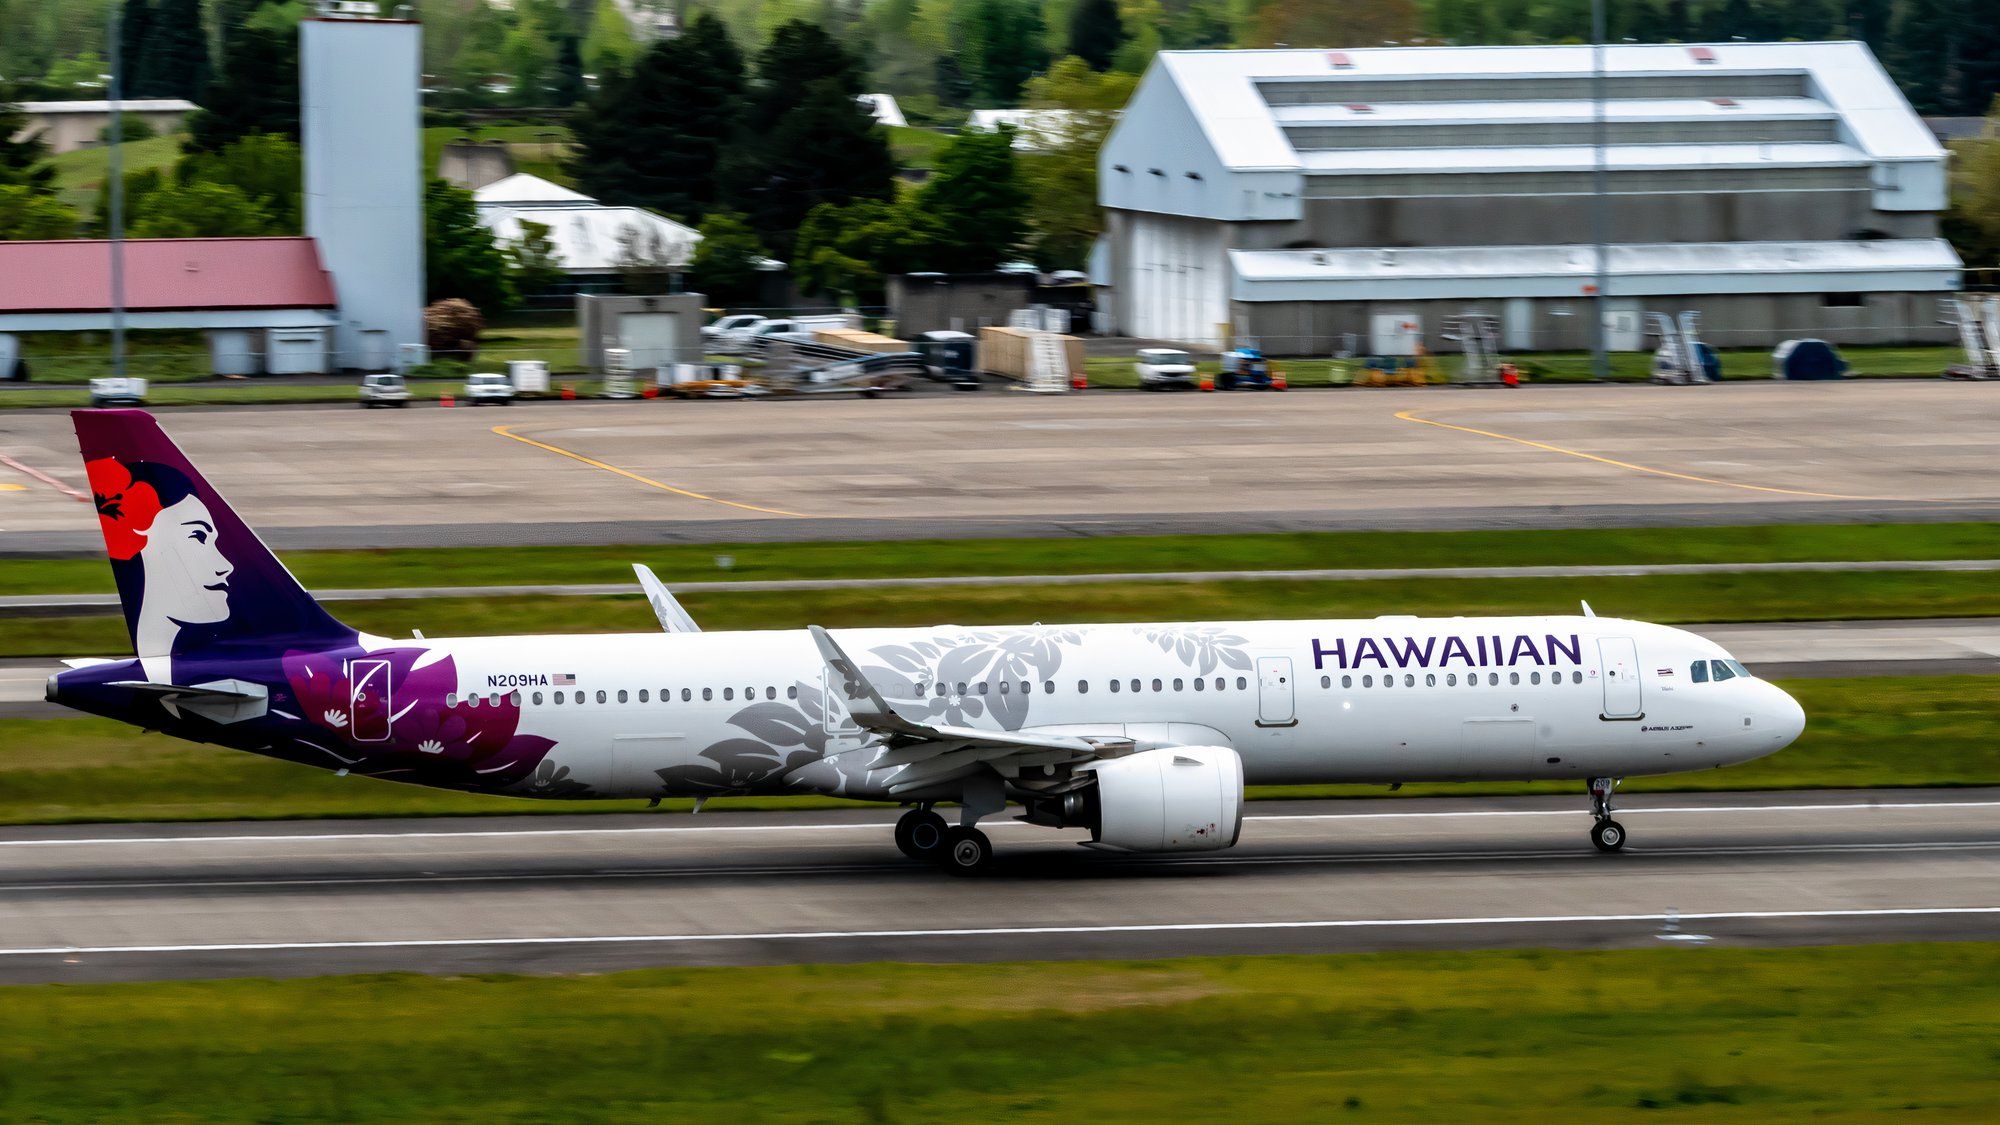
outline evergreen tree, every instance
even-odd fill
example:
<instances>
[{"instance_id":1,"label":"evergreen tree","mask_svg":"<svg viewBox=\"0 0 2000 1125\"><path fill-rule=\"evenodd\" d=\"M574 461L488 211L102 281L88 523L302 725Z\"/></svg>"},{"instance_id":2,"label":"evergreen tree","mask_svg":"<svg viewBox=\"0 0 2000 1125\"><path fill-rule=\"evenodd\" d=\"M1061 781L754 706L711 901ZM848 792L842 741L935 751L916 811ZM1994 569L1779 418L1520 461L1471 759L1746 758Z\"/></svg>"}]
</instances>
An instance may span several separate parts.
<instances>
[{"instance_id":1,"label":"evergreen tree","mask_svg":"<svg viewBox=\"0 0 2000 1125\"><path fill-rule=\"evenodd\" d=\"M250 26L236 31L223 69L200 99L203 110L189 117L187 151L216 152L245 137L271 133L296 140L299 136L299 84L296 30Z\"/></svg>"},{"instance_id":2,"label":"evergreen tree","mask_svg":"<svg viewBox=\"0 0 2000 1125\"><path fill-rule=\"evenodd\" d=\"M737 129L744 88L743 59L719 19L704 13L696 17L682 37L657 43L638 60L630 74L607 79L574 126L579 148L571 166L584 189L609 202L646 207L686 219L697 219L717 198L717 164Z\"/></svg>"},{"instance_id":3,"label":"evergreen tree","mask_svg":"<svg viewBox=\"0 0 2000 1125\"><path fill-rule=\"evenodd\" d=\"M564 36L558 41L554 87L550 90L552 102L558 106L570 106L582 103L588 98L589 91L585 82L579 38L573 34Z\"/></svg>"},{"instance_id":4,"label":"evergreen tree","mask_svg":"<svg viewBox=\"0 0 2000 1125\"><path fill-rule=\"evenodd\" d=\"M201 0L159 0L151 13L144 46L144 64L139 72L145 81L145 97L195 99L204 94L210 75L207 33L202 20Z\"/></svg>"},{"instance_id":5,"label":"evergreen tree","mask_svg":"<svg viewBox=\"0 0 2000 1125\"><path fill-rule=\"evenodd\" d=\"M758 59L758 83L751 93L741 135L725 156L720 179L767 244L788 255L795 232L807 213L819 204L894 197L895 166L885 135L855 98L862 92L859 67L840 45L813 24L796 21L781 26Z\"/></svg>"},{"instance_id":6,"label":"evergreen tree","mask_svg":"<svg viewBox=\"0 0 2000 1125\"><path fill-rule=\"evenodd\" d=\"M1093 69L1101 72L1109 68L1126 35L1115 0L1079 0L1069 16L1067 54L1084 60Z\"/></svg>"},{"instance_id":7,"label":"evergreen tree","mask_svg":"<svg viewBox=\"0 0 2000 1125\"><path fill-rule=\"evenodd\" d=\"M1048 54L1042 43L1041 13L1032 0L977 0L963 19L961 59L977 99L996 105L1011 105L1017 100L1026 81L1048 63Z\"/></svg>"},{"instance_id":8,"label":"evergreen tree","mask_svg":"<svg viewBox=\"0 0 2000 1125\"><path fill-rule=\"evenodd\" d=\"M1025 219L1028 198L1017 176L1013 151L1013 129L1005 128L993 132L969 131L956 136L938 158L935 170L918 197L918 206L951 236L939 247L935 268L953 272L988 271L1013 255L1026 235Z\"/></svg>"},{"instance_id":9,"label":"evergreen tree","mask_svg":"<svg viewBox=\"0 0 2000 1125\"><path fill-rule=\"evenodd\" d=\"M11 88L0 84L0 186L17 186L39 193L52 190L54 167L45 162L48 152L40 131L29 132L26 115L16 103Z\"/></svg>"},{"instance_id":10,"label":"evergreen tree","mask_svg":"<svg viewBox=\"0 0 2000 1125\"><path fill-rule=\"evenodd\" d=\"M1918 112L1936 114L1957 112L1958 52L1963 24L1958 0L1901 0L1895 9L1889 29L1884 62Z\"/></svg>"},{"instance_id":11,"label":"evergreen tree","mask_svg":"<svg viewBox=\"0 0 2000 1125\"><path fill-rule=\"evenodd\" d=\"M690 282L710 303L727 306L754 299L758 296L762 275L756 266L766 253L755 232L741 214L723 211L710 214L700 227L702 239L696 247L690 268Z\"/></svg>"},{"instance_id":12,"label":"evergreen tree","mask_svg":"<svg viewBox=\"0 0 2000 1125\"><path fill-rule=\"evenodd\" d=\"M150 0L124 0L118 23L119 66L119 84L122 96L127 98L150 97L149 87L150 79L146 72L152 13Z\"/></svg>"}]
</instances>

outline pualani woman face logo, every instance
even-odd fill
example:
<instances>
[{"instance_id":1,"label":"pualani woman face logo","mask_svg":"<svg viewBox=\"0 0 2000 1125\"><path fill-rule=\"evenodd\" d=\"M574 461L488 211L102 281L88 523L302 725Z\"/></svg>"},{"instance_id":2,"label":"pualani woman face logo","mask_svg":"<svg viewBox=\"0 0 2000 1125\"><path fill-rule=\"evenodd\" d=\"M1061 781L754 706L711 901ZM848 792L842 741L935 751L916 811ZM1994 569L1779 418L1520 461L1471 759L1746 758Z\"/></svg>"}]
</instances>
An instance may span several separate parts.
<instances>
[{"instance_id":1,"label":"pualani woman face logo","mask_svg":"<svg viewBox=\"0 0 2000 1125\"><path fill-rule=\"evenodd\" d=\"M213 516L184 473L170 466L151 462L122 463L111 457L90 462L86 467L107 548L124 589L127 568L137 567L140 609L135 628L142 655L164 655L182 625L219 623L230 617L228 580L235 567L222 553ZM154 653L148 647L169 646Z\"/></svg>"}]
</instances>

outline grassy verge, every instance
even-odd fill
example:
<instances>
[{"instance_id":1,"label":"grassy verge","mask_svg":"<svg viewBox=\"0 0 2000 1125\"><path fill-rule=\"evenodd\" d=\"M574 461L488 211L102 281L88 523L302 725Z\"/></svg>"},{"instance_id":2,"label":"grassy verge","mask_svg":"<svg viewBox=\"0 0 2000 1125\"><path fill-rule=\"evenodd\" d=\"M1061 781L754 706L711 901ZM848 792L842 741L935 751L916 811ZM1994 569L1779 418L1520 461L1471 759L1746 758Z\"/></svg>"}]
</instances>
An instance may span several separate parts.
<instances>
[{"instance_id":1,"label":"grassy verge","mask_svg":"<svg viewBox=\"0 0 2000 1125\"><path fill-rule=\"evenodd\" d=\"M306 980L13 987L0 992L0 1116L57 1122L170 1117L206 1121L329 1120L1180 1120L1195 1106L1223 1107L1236 1120L1631 1121L1635 1110L1703 1121L1857 1120L1894 1112L1906 1119L1989 1120L2000 1110L1994 1043L2000 1034L2000 946L1972 944L1784 949L1657 949L1571 953L1517 951L944 966L896 965L691 968L572 978L371 976Z\"/></svg>"},{"instance_id":2,"label":"grassy verge","mask_svg":"<svg viewBox=\"0 0 2000 1125\"><path fill-rule=\"evenodd\" d=\"M641 802L545 802L469 796L320 771L210 746L184 743L97 718L0 721L0 823L30 823L608 812L635 811ZM1779 755L1727 770L1634 780L1632 791L1858 787L1940 787L2000 784L2000 744L1991 735L2000 725L2000 676L1869 678L1786 682L1811 719L1803 739ZM1405 786L1404 796L1578 792L1574 783L1483 783ZM1258 787L1250 795L1261 798L1381 796L1381 786ZM852 803L817 797L719 798L716 809L852 807Z\"/></svg>"},{"instance_id":3,"label":"grassy verge","mask_svg":"<svg viewBox=\"0 0 2000 1125\"><path fill-rule=\"evenodd\" d=\"M830 628L1084 622L1365 618L1388 614L1439 616L1569 614L1586 598L1600 614L1668 623L2000 616L2000 583L1989 573L1850 572L1802 576L1774 573L1544 579L1410 579L1357 582L1284 581L1096 584L883 590L861 589L750 592L705 591L686 594L682 604L707 629L799 628L813 622ZM396 638L420 630L429 637L551 633L647 632L658 626L637 592L625 597L504 597L342 602L333 606L337 617L358 629ZM106 655L130 649L123 622L114 615L0 618L0 657Z\"/></svg>"},{"instance_id":4,"label":"grassy verge","mask_svg":"<svg viewBox=\"0 0 2000 1125\"><path fill-rule=\"evenodd\" d=\"M1650 529L1318 533L1107 537L1080 539L1008 539L592 547L452 548L286 552L285 563L308 587L337 589L412 586L629 582L631 562L646 562L667 581L1034 574L1136 573L1190 570L1436 567L2000 558L2000 523L1951 523ZM109 568L99 558L0 560L0 594L110 592Z\"/></svg>"}]
</instances>

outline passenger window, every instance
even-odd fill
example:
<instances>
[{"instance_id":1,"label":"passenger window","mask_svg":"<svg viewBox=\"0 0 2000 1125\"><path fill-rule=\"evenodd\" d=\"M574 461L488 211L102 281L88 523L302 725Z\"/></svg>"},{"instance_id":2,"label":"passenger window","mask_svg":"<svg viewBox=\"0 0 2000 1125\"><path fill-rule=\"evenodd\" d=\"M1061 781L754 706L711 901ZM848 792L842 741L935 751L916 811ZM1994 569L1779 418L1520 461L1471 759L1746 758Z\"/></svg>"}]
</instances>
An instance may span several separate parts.
<instances>
[{"instance_id":1,"label":"passenger window","mask_svg":"<svg viewBox=\"0 0 2000 1125\"><path fill-rule=\"evenodd\" d=\"M1517 672L1509 672L1509 685L1518 685L1520 682L1520 674Z\"/></svg>"},{"instance_id":2,"label":"passenger window","mask_svg":"<svg viewBox=\"0 0 2000 1125\"><path fill-rule=\"evenodd\" d=\"M1226 689L1227 683L1226 679L1222 677L1216 677L1213 683L1214 690L1218 691L1222 691Z\"/></svg>"},{"instance_id":3,"label":"passenger window","mask_svg":"<svg viewBox=\"0 0 2000 1125\"><path fill-rule=\"evenodd\" d=\"M1690 682L1695 683L1703 683L1708 682L1708 663L1704 660L1696 660L1690 667Z\"/></svg>"},{"instance_id":4,"label":"passenger window","mask_svg":"<svg viewBox=\"0 0 2000 1125\"><path fill-rule=\"evenodd\" d=\"M767 686L765 690L765 698L768 700L775 700L777 695L775 686Z\"/></svg>"},{"instance_id":5,"label":"passenger window","mask_svg":"<svg viewBox=\"0 0 2000 1125\"><path fill-rule=\"evenodd\" d=\"M1172 681L1172 690L1177 693L1184 691L1184 680L1177 678Z\"/></svg>"},{"instance_id":6,"label":"passenger window","mask_svg":"<svg viewBox=\"0 0 2000 1125\"><path fill-rule=\"evenodd\" d=\"M543 694L540 692L535 692L532 696L532 702L536 705L541 705L543 702Z\"/></svg>"},{"instance_id":7,"label":"passenger window","mask_svg":"<svg viewBox=\"0 0 2000 1125\"><path fill-rule=\"evenodd\" d=\"M1344 689L1352 687L1352 679L1351 675L1343 675L1341 681L1341 685Z\"/></svg>"},{"instance_id":8,"label":"passenger window","mask_svg":"<svg viewBox=\"0 0 2000 1125\"><path fill-rule=\"evenodd\" d=\"M1011 694L1011 681L999 681L999 694Z\"/></svg>"},{"instance_id":9,"label":"passenger window","mask_svg":"<svg viewBox=\"0 0 2000 1125\"><path fill-rule=\"evenodd\" d=\"M796 685L792 685L787 687L787 700L796 700L798 697L798 690Z\"/></svg>"},{"instance_id":10,"label":"passenger window","mask_svg":"<svg viewBox=\"0 0 2000 1125\"><path fill-rule=\"evenodd\" d=\"M713 697L713 688L704 687L701 691L702 701L712 701Z\"/></svg>"},{"instance_id":11,"label":"passenger window","mask_svg":"<svg viewBox=\"0 0 2000 1125\"><path fill-rule=\"evenodd\" d=\"M1427 674L1425 678L1427 687L1435 687L1437 683L1437 678L1435 674Z\"/></svg>"},{"instance_id":12,"label":"passenger window","mask_svg":"<svg viewBox=\"0 0 2000 1125\"><path fill-rule=\"evenodd\" d=\"M1053 680L1044 682L1044 690L1046 694L1053 694L1055 690L1055 685Z\"/></svg>"},{"instance_id":13,"label":"passenger window","mask_svg":"<svg viewBox=\"0 0 2000 1125\"><path fill-rule=\"evenodd\" d=\"M734 691L733 687L725 687L723 690L723 700L728 701L733 700L734 696Z\"/></svg>"},{"instance_id":14,"label":"passenger window","mask_svg":"<svg viewBox=\"0 0 2000 1125\"><path fill-rule=\"evenodd\" d=\"M445 700L447 706L450 707L456 706L458 702L458 697L456 693L448 693Z\"/></svg>"},{"instance_id":15,"label":"passenger window","mask_svg":"<svg viewBox=\"0 0 2000 1125\"><path fill-rule=\"evenodd\" d=\"M1331 688L1331 677L1328 675L1322 675L1321 680L1321 685L1323 689Z\"/></svg>"},{"instance_id":16,"label":"passenger window","mask_svg":"<svg viewBox=\"0 0 2000 1125\"><path fill-rule=\"evenodd\" d=\"M1195 691L1200 692L1205 691L1207 680L1197 677L1193 682L1192 686Z\"/></svg>"},{"instance_id":17,"label":"passenger window","mask_svg":"<svg viewBox=\"0 0 2000 1125\"><path fill-rule=\"evenodd\" d=\"M617 702L622 704L628 702L628 692L624 689L619 689L616 694Z\"/></svg>"},{"instance_id":18,"label":"passenger window","mask_svg":"<svg viewBox=\"0 0 2000 1125\"><path fill-rule=\"evenodd\" d=\"M1456 686L1457 682L1456 673L1446 675L1446 686L1451 687Z\"/></svg>"},{"instance_id":19,"label":"passenger window","mask_svg":"<svg viewBox=\"0 0 2000 1125\"><path fill-rule=\"evenodd\" d=\"M650 696L648 689L640 689L638 692L638 702L643 703L649 702Z\"/></svg>"},{"instance_id":20,"label":"passenger window","mask_svg":"<svg viewBox=\"0 0 2000 1125\"><path fill-rule=\"evenodd\" d=\"M1157 693L1163 690L1162 680L1156 678L1151 681L1152 690Z\"/></svg>"},{"instance_id":21,"label":"passenger window","mask_svg":"<svg viewBox=\"0 0 2000 1125\"><path fill-rule=\"evenodd\" d=\"M1415 678L1414 674L1405 674L1404 679L1404 686L1409 687L1413 687L1415 684Z\"/></svg>"},{"instance_id":22,"label":"passenger window","mask_svg":"<svg viewBox=\"0 0 2000 1125\"><path fill-rule=\"evenodd\" d=\"M495 707L500 706L503 696L499 693L489 693L488 700L488 705Z\"/></svg>"},{"instance_id":23,"label":"passenger window","mask_svg":"<svg viewBox=\"0 0 2000 1125\"><path fill-rule=\"evenodd\" d=\"M943 682L939 682L935 687L935 695L940 698L948 695L948 685Z\"/></svg>"},{"instance_id":24,"label":"passenger window","mask_svg":"<svg viewBox=\"0 0 2000 1125\"><path fill-rule=\"evenodd\" d=\"M1130 682L1130 690L1135 693L1142 691L1142 681L1137 678L1133 678Z\"/></svg>"},{"instance_id":25,"label":"passenger window","mask_svg":"<svg viewBox=\"0 0 2000 1125\"><path fill-rule=\"evenodd\" d=\"M1362 678L1362 686L1365 688L1373 687L1373 679L1372 674L1365 674Z\"/></svg>"},{"instance_id":26,"label":"passenger window","mask_svg":"<svg viewBox=\"0 0 2000 1125\"><path fill-rule=\"evenodd\" d=\"M607 702L607 692L600 688L596 693L596 703L603 704Z\"/></svg>"},{"instance_id":27,"label":"passenger window","mask_svg":"<svg viewBox=\"0 0 2000 1125\"><path fill-rule=\"evenodd\" d=\"M1109 681L1109 689L1114 693L1121 692L1121 681L1117 679L1113 679Z\"/></svg>"},{"instance_id":28,"label":"passenger window","mask_svg":"<svg viewBox=\"0 0 2000 1125\"><path fill-rule=\"evenodd\" d=\"M1235 685L1237 690L1247 690L1247 680L1245 677L1237 676Z\"/></svg>"},{"instance_id":29,"label":"passenger window","mask_svg":"<svg viewBox=\"0 0 2000 1125\"><path fill-rule=\"evenodd\" d=\"M967 684L963 681L956 684L955 695L962 697L967 694Z\"/></svg>"},{"instance_id":30,"label":"passenger window","mask_svg":"<svg viewBox=\"0 0 2000 1125\"><path fill-rule=\"evenodd\" d=\"M1499 682L1499 674L1496 672L1489 672L1488 677L1488 682L1489 686L1498 686Z\"/></svg>"},{"instance_id":31,"label":"passenger window","mask_svg":"<svg viewBox=\"0 0 2000 1125\"><path fill-rule=\"evenodd\" d=\"M1530 673L1530 681L1531 685L1539 685L1541 681L1541 674L1538 670Z\"/></svg>"},{"instance_id":32,"label":"passenger window","mask_svg":"<svg viewBox=\"0 0 2000 1125\"><path fill-rule=\"evenodd\" d=\"M1717 683L1734 677L1735 674L1727 662L1720 660L1710 660L1712 679Z\"/></svg>"},{"instance_id":33,"label":"passenger window","mask_svg":"<svg viewBox=\"0 0 2000 1125\"><path fill-rule=\"evenodd\" d=\"M1077 684L1077 694L1084 694L1089 691L1087 680L1079 680Z\"/></svg>"},{"instance_id":34,"label":"passenger window","mask_svg":"<svg viewBox=\"0 0 2000 1125\"><path fill-rule=\"evenodd\" d=\"M982 681L976 685L977 694L984 696L988 693L988 682Z\"/></svg>"},{"instance_id":35,"label":"passenger window","mask_svg":"<svg viewBox=\"0 0 2000 1125\"><path fill-rule=\"evenodd\" d=\"M1571 674L1573 684L1581 684L1583 681L1583 675L1581 671L1573 671Z\"/></svg>"},{"instance_id":36,"label":"passenger window","mask_svg":"<svg viewBox=\"0 0 2000 1125\"><path fill-rule=\"evenodd\" d=\"M684 703L692 699L692 689L688 688L683 688L681 691L681 698Z\"/></svg>"}]
</instances>

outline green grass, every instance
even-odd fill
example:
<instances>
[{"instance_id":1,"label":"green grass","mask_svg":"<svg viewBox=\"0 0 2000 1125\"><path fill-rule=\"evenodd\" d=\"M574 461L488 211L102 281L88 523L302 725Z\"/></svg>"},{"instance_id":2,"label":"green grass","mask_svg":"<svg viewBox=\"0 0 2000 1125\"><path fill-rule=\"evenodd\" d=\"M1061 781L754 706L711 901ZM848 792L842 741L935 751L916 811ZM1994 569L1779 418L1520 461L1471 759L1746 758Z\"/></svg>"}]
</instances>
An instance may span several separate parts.
<instances>
[{"instance_id":1,"label":"green grass","mask_svg":"<svg viewBox=\"0 0 2000 1125\"><path fill-rule=\"evenodd\" d=\"M105 719L0 719L0 823L422 816L637 811L639 801L551 802L471 796L328 772L137 731ZM1777 755L1731 769L1633 780L1631 791L2000 786L2000 782L2000 676L1785 681L1809 714L1808 730L1798 743ZM1412 784L1402 796L1580 793L1577 783ZM1255 787L1250 795L1260 798L1381 796L1381 786ZM851 807L853 803L818 797L718 798L715 809Z\"/></svg>"},{"instance_id":2,"label":"green grass","mask_svg":"<svg viewBox=\"0 0 2000 1125\"><path fill-rule=\"evenodd\" d=\"M595 547L449 548L287 552L285 562L309 588L331 589L412 586L630 582L630 562L646 562L668 582L727 580L1030 574L1139 573L1184 570L1239 570L1816 561L1867 561L2000 558L2000 523L1935 524L1793 525L1705 528L1402 532L1352 532L1104 537L1067 539L988 539ZM101 559L0 559L0 594L110 592L109 569ZM716 561L726 555L733 565L724 571Z\"/></svg>"},{"instance_id":3,"label":"green grass","mask_svg":"<svg viewBox=\"0 0 2000 1125\"><path fill-rule=\"evenodd\" d=\"M894 964L667 969L569 978L369 976L304 980L24 986L0 990L0 1117L38 1121L726 1121L1141 1120L1536 1122L1721 1121L1992 1120L2000 1111L2000 946L1969 943L1789 949L1669 948L1589 952L1503 951L939 966Z\"/></svg>"},{"instance_id":4,"label":"green grass","mask_svg":"<svg viewBox=\"0 0 2000 1125\"><path fill-rule=\"evenodd\" d=\"M564 165L573 145L573 136L566 126L555 124L499 124L462 127L434 126L423 129L423 167L426 175L436 175L443 148L449 141L465 139L505 143L517 172L528 173L569 188L577 186Z\"/></svg>"},{"instance_id":5,"label":"green grass","mask_svg":"<svg viewBox=\"0 0 2000 1125\"><path fill-rule=\"evenodd\" d=\"M110 151L103 145L55 155L47 161L56 171L55 185L63 201L85 216L94 215L97 207L97 195L108 174ZM165 172L179 161L184 134L173 134L125 143L122 147L121 160L126 174L155 169Z\"/></svg>"},{"instance_id":6,"label":"green grass","mask_svg":"<svg viewBox=\"0 0 2000 1125\"><path fill-rule=\"evenodd\" d=\"M946 134L918 127L889 127L885 129L889 138L893 156L900 167L911 169L933 169L938 156L950 143L952 138Z\"/></svg>"}]
</instances>

